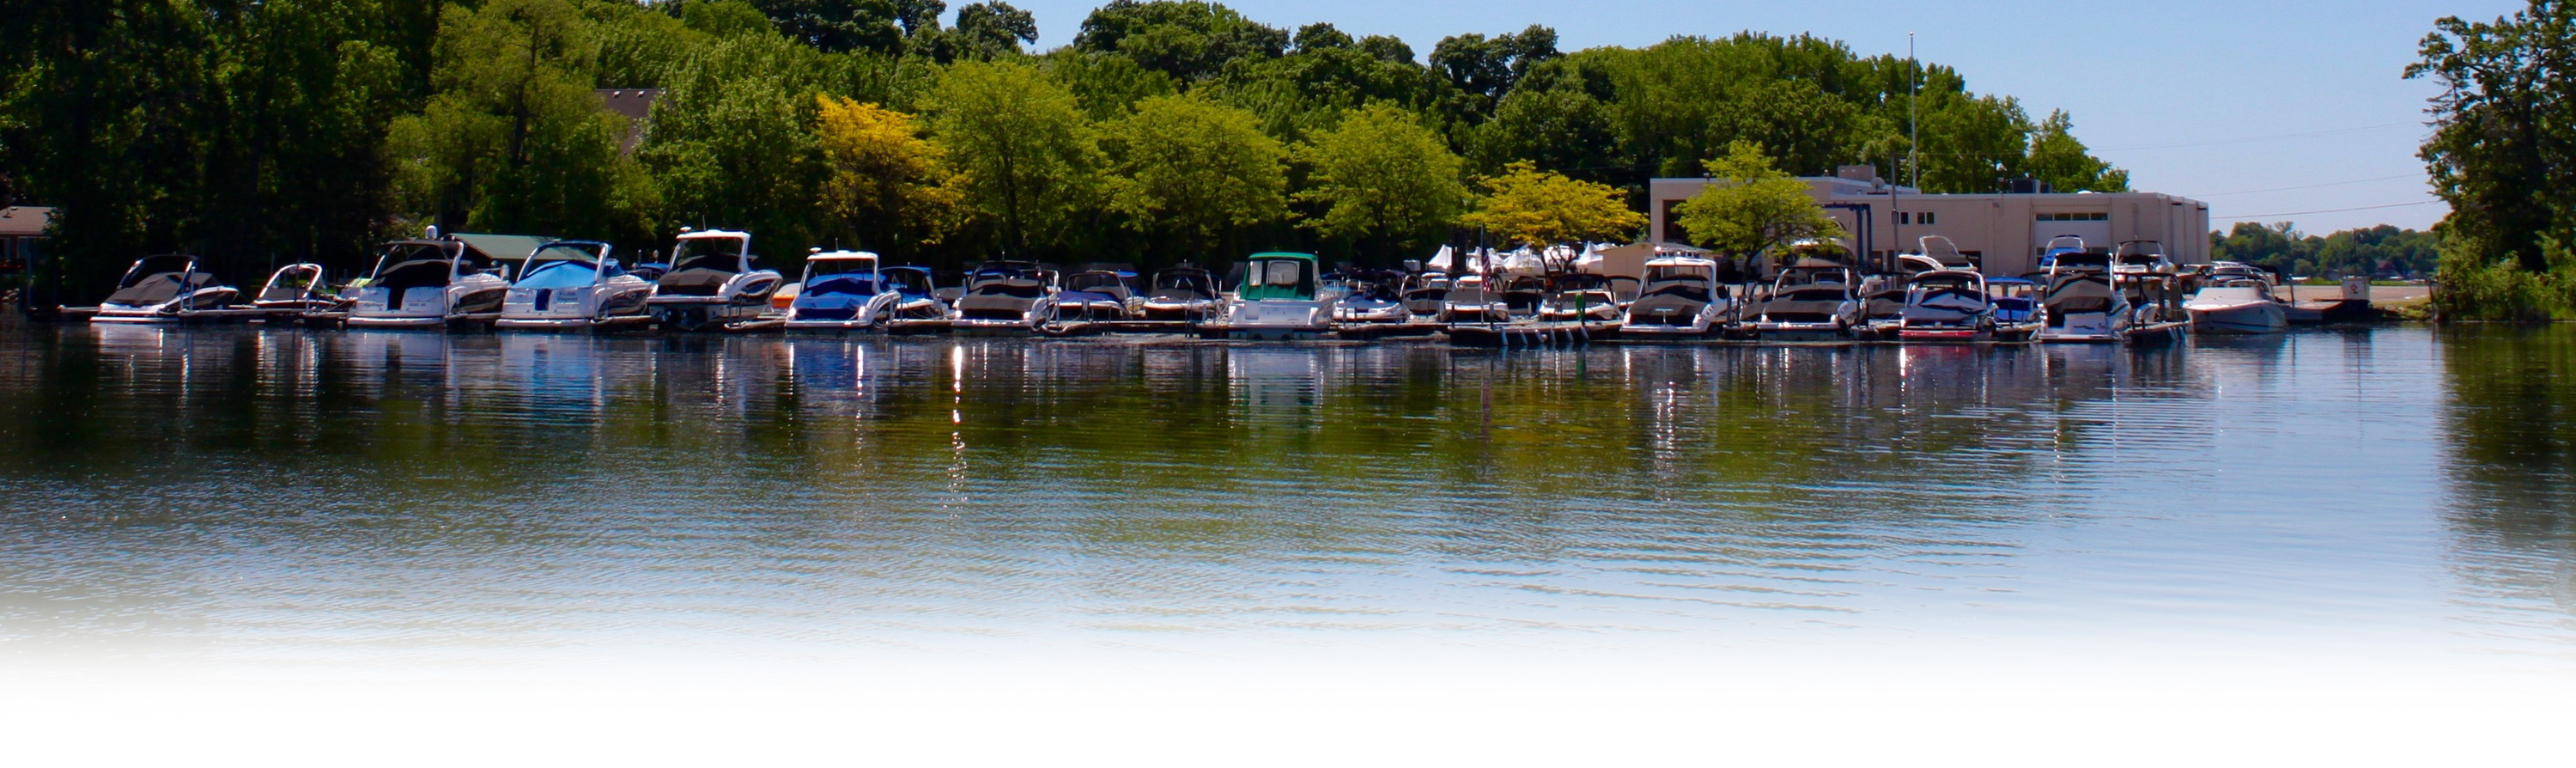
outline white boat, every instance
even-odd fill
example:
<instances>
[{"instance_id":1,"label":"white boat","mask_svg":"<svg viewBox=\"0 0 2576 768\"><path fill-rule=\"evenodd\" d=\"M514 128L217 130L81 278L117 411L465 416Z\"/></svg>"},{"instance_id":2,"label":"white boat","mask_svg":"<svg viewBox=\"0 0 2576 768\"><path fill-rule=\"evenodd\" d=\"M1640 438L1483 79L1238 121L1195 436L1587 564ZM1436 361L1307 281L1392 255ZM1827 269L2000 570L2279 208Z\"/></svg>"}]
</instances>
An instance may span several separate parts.
<instances>
[{"instance_id":1,"label":"white boat","mask_svg":"<svg viewBox=\"0 0 2576 768\"><path fill-rule=\"evenodd\" d=\"M1336 301L1333 313L1336 322L1360 324L1404 323L1409 314L1400 292L1404 276L1396 271L1374 270L1347 274L1331 281L1340 287L1341 297Z\"/></svg>"},{"instance_id":2,"label":"white boat","mask_svg":"<svg viewBox=\"0 0 2576 768\"><path fill-rule=\"evenodd\" d=\"M1248 259L1242 281L1227 304L1220 323L1228 338L1287 339L1317 337L1331 330L1332 306L1338 298L1321 285L1318 261L1312 254L1274 252L1254 254Z\"/></svg>"},{"instance_id":3,"label":"white boat","mask_svg":"<svg viewBox=\"0 0 2576 768\"><path fill-rule=\"evenodd\" d=\"M1621 320L1626 311L1617 285L1619 281L1627 281L1633 286L1636 278L1604 276L1578 272L1559 275L1536 315L1541 322L1609 322ZM1633 288L1627 293L1634 295Z\"/></svg>"},{"instance_id":4,"label":"white boat","mask_svg":"<svg viewBox=\"0 0 2576 768\"><path fill-rule=\"evenodd\" d=\"M443 328L455 324L482 323L497 320L509 287L507 269L486 254L452 237L439 237L433 228L424 239L395 241L386 245L365 285L355 290L347 325L366 328Z\"/></svg>"},{"instance_id":5,"label":"white boat","mask_svg":"<svg viewBox=\"0 0 2576 768\"><path fill-rule=\"evenodd\" d=\"M224 310L239 296L239 290L203 270L195 257L182 254L163 254L144 257L134 262L120 280L117 289L101 302L91 321L103 323L175 323L206 313Z\"/></svg>"},{"instance_id":6,"label":"white boat","mask_svg":"<svg viewBox=\"0 0 2576 768\"><path fill-rule=\"evenodd\" d=\"M309 263L298 263L285 266L273 272L253 301L253 306L275 317L297 316L307 312L326 311L340 306L346 300L328 291L324 283L324 271L320 265Z\"/></svg>"},{"instance_id":7,"label":"white boat","mask_svg":"<svg viewBox=\"0 0 2576 768\"><path fill-rule=\"evenodd\" d=\"M2181 270L2164 254L2160 242L2149 240L2131 240L2121 242L2110 257L2114 283L2130 306L2130 318L2121 340L2133 344L2158 344L2179 341L2190 329L2192 316L2183 306Z\"/></svg>"},{"instance_id":8,"label":"white boat","mask_svg":"<svg viewBox=\"0 0 2576 768\"><path fill-rule=\"evenodd\" d=\"M942 316L946 306L932 294L927 270L919 268L884 268L877 253L840 250L810 254L806 260L799 291L786 307L785 328L792 330L856 330L880 327L895 320Z\"/></svg>"},{"instance_id":9,"label":"white boat","mask_svg":"<svg viewBox=\"0 0 2576 768\"><path fill-rule=\"evenodd\" d=\"M1066 278L1062 287L1044 300L1039 309L1042 322L1059 323L1080 323L1128 320L1140 310L1133 273L1114 270L1096 269L1074 274Z\"/></svg>"},{"instance_id":10,"label":"white boat","mask_svg":"<svg viewBox=\"0 0 2576 768\"><path fill-rule=\"evenodd\" d=\"M755 267L757 257L750 249L751 234L725 230L692 231L684 228L678 236L669 270L657 279L653 295L646 301L650 312L663 328L677 330L724 329L763 319L771 310L770 297L785 282L779 272Z\"/></svg>"},{"instance_id":11,"label":"white boat","mask_svg":"<svg viewBox=\"0 0 2576 768\"><path fill-rule=\"evenodd\" d=\"M531 253L508 291L496 326L507 329L565 330L641 324L651 321L645 306L655 287L653 283L624 270L607 243L594 241L556 241L539 247Z\"/></svg>"},{"instance_id":12,"label":"white boat","mask_svg":"<svg viewBox=\"0 0 2576 768\"><path fill-rule=\"evenodd\" d=\"M1627 307L1620 330L1622 335L1682 337L1706 335L1719 329L1733 307L1732 297L1717 282L1718 264L1712 259L1689 255L1666 255L1647 260L1640 293Z\"/></svg>"},{"instance_id":13,"label":"white boat","mask_svg":"<svg viewBox=\"0 0 2576 768\"><path fill-rule=\"evenodd\" d=\"M1493 286L1494 276L1481 274L1470 274L1456 277L1450 284L1444 296L1441 313L1450 323L1485 323L1504 322L1511 319L1510 309L1503 299L1502 291Z\"/></svg>"},{"instance_id":14,"label":"white boat","mask_svg":"<svg viewBox=\"0 0 2576 768\"><path fill-rule=\"evenodd\" d=\"M1141 316L1146 320L1196 322L1206 319L1217 306L1221 293L1214 276L1204 269L1179 267L1158 272L1141 304Z\"/></svg>"},{"instance_id":15,"label":"white boat","mask_svg":"<svg viewBox=\"0 0 2576 768\"><path fill-rule=\"evenodd\" d=\"M1767 297L1757 307L1750 327L1758 336L1769 339L1836 339L1848 337L1860 327L1864 308L1855 271L1840 261L1808 256L1780 270Z\"/></svg>"},{"instance_id":16,"label":"white boat","mask_svg":"<svg viewBox=\"0 0 2576 768\"><path fill-rule=\"evenodd\" d=\"M1412 272L1405 277L1399 291L1408 322L1446 322L1446 299L1452 283L1449 273L1438 270ZM1443 253L1447 254L1448 248L1443 246Z\"/></svg>"},{"instance_id":17,"label":"white boat","mask_svg":"<svg viewBox=\"0 0 2576 768\"><path fill-rule=\"evenodd\" d=\"M2221 262L2212 265L2201 286L2182 305L2191 316L2194 330L2206 333L2231 334L2258 334L2284 332L2288 327L2288 304L2277 297L2274 284L2262 270L2241 263Z\"/></svg>"},{"instance_id":18,"label":"white boat","mask_svg":"<svg viewBox=\"0 0 2576 768\"><path fill-rule=\"evenodd\" d=\"M1907 291L1894 337L1904 341L1987 341L1999 339L1995 304L1991 299L1985 278L1977 271L1966 269L1937 269L1917 272L1909 277ZM2027 332L2017 340L2028 340Z\"/></svg>"},{"instance_id":19,"label":"white boat","mask_svg":"<svg viewBox=\"0 0 2576 768\"><path fill-rule=\"evenodd\" d=\"M1034 330L1046 317L1041 312L1047 299L1057 291L1056 272L1031 262L999 261L982 264L969 272L965 289L958 299L950 305L951 328L956 332L972 334L1018 334Z\"/></svg>"}]
</instances>

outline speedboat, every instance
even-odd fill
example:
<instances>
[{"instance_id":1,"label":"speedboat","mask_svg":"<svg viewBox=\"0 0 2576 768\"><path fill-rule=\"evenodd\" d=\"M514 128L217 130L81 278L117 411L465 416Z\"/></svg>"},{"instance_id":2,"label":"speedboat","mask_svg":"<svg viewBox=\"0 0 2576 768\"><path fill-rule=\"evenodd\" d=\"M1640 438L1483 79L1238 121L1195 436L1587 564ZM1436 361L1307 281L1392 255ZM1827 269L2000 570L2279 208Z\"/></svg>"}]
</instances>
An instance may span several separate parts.
<instances>
[{"instance_id":1,"label":"speedboat","mask_svg":"<svg viewBox=\"0 0 2576 768\"><path fill-rule=\"evenodd\" d=\"M1334 308L1334 320L1344 323L1400 323L1407 319L1408 313L1400 292L1402 274L1390 271L1376 270L1345 275L1335 282L1342 287L1342 294Z\"/></svg>"},{"instance_id":2,"label":"speedboat","mask_svg":"<svg viewBox=\"0 0 2576 768\"><path fill-rule=\"evenodd\" d=\"M2122 341L2134 314L2125 294L2114 284L2115 272L2110 255L2087 250L2079 237L2061 236L2052 239L2042 260L2046 267L2042 299L2046 323L2038 337L2043 342L2105 343Z\"/></svg>"},{"instance_id":3,"label":"speedboat","mask_svg":"<svg viewBox=\"0 0 2576 768\"><path fill-rule=\"evenodd\" d=\"M324 270L319 264L298 263L284 266L274 272L252 302L253 306L273 316L292 316L310 312L330 310L345 303L343 298L328 291L324 281Z\"/></svg>"},{"instance_id":4,"label":"speedboat","mask_svg":"<svg viewBox=\"0 0 2576 768\"><path fill-rule=\"evenodd\" d=\"M2194 330L2207 333L2232 334L2258 334L2282 332L2288 328L2288 304L2277 298L2274 284L2261 270L2241 263L2220 262L2212 265L2202 284L2182 305L2192 319Z\"/></svg>"},{"instance_id":5,"label":"speedboat","mask_svg":"<svg viewBox=\"0 0 2576 768\"><path fill-rule=\"evenodd\" d=\"M876 327L895 318L907 297L888 278L875 253L842 250L810 253L805 260L799 289L784 311L784 326L791 330L855 330Z\"/></svg>"},{"instance_id":6,"label":"speedboat","mask_svg":"<svg viewBox=\"0 0 2576 768\"><path fill-rule=\"evenodd\" d=\"M624 271L607 243L595 241L558 241L538 247L530 255L509 290L496 326L501 328L553 330L597 328L614 324L639 324L649 321L645 304L656 288L653 283Z\"/></svg>"},{"instance_id":7,"label":"speedboat","mask_svg":"<svg viewBox=\"0 0 2576 768\"><path fill-rule=\"evenodd\" d=\"M1243 280L1226 306L1222 326L1229 338L1282 339L1317 337L1330 330L1333 304L1339 297L1322 288L1317 257L1302 253L1269 252L1255 254L1248 258Z\"/></svg>"},{"instance_id":8,"label":"speedboat","mask_svg":"<svg viewBox=\"0 0 2576 768\"><path fill-rule=\"evenodd\" d=\"M1568 321L1605 322L1620 320L1624 312L1611 278L1586 273L1570 273L1557 277L1554 290L1548 295L1536 314L1541 321L1562 322Z\"/></svg>"},{"instance_id":9,"label":"speedboat","mask_svg":"<svg viewBox=\"0 0 2576 768\"><path fill-rule=\"evenodd\" d=\"M1135 312L1136 294L1132 273L1110 270L1089 270L1067 277L1063 287L1044 302L1043 318L1047 322L1065 323L1074 322L1120 321L1130 319Z\"/></svg>"},{"instance_id":10,"label":"speedboat","mask_svg":"<svg viewBox=\"0 0 2576 768\"><path fill-rule=\"evenodd\" d=\"M1626 309L1621 330L1621 335L1666 336L1701 336L1718 329L1732 306L1731 297L1716 283L1717 263L1712 259L1686 255L1658 256L1646 262L1640 294Z\"/></svg>"},{"instance_id":11,"label":"speedboat","mask_svg":"<svg viewBox=\"0 0 2576 768\"><path fill-rule=\"evenodd\" d=\"M1811 256L1799 260L1778 272L1768 297L1759 305L1752 324L1754 333L1767 338L1839 338L1849 336L1862 322L1863 302L1852 269L1839 261Z\"/></svg>"},{"instance_id":12,"label":"speedboat","mask_svg":"<svg viewBox=\"0 0 2576 768\"><path fill-rule=\"evenodd\" d=\"M423 239L395 241L386 245L366 285L357 289L346 324L364 328L442 328L458 324L479 324L498 320L509 288L506 269L489 255L452 237L439 237L433 228Z\"/></svg>"},{"instance_id":13,"label":"speedboat","mask_svg":"<svg viewBox=\"0 0 2576 768\"><path fill-rule=\"evenodd\" d=\"M1035 263L1002 261L983 264L968 272L966 288L951 306L950 316L953 330L966 333L1023 332L1034 329L1044 317L1037 310L1055 290L1055 273Z\"/></svg>"},{"instance_id":14,"label":"speedboat","mask_svg":"<svg viewBox=\"0 0 2576 768\"><path fill-rule=\"evenodd\" d=\"M1163 270L1156 274L1151 286L1141 303L1141 315L1146 320L1195 322L1206 318L1218 301L1220 292L1214 277L1204 269L1180 267Z\"/></svg>"},{"instance_id":15,"label":"speedboat","mask_svg":"<svg viewBox=\"0 0 2576 768\"><path fill-rule=\"evenodd\" d=\"M1989 296L1984 277L1972 269L1938 269L1918 272L1911 276L1896 335L1898 339L1906 341L1973 341L1992 340L1995 336L1995 307Z\"/></svg>"},{"instance_id":16,"label":"speedboat","mask_svg":"<svg viewBox=\"0 0 2576 768\"><path fill-rule=\"evenodd\" d=\"M173 323L206 312L224 309L239 295L239 290L224 283L202 269L195 257L182 254L161 254L138 259L120 279L117 289L102 301L92 321L106 323Z\"/></svg>"},{"instance_id":17,"label":"speedboat","mask_svg":"<svg viewBox=\"0 0 2576 768\"><path fill-rule=\"evenodd\" d=\"M652 296L646 301L650 312L665 329L690 330L731 328L762 319L770 311L770 296L785 283L781 274L773 270L755 268L757 257L750 249L751 234L739 231L717 230L694 231L684 228L678 236L670 270L657 278Z\"/></svg>"}]
</instances>

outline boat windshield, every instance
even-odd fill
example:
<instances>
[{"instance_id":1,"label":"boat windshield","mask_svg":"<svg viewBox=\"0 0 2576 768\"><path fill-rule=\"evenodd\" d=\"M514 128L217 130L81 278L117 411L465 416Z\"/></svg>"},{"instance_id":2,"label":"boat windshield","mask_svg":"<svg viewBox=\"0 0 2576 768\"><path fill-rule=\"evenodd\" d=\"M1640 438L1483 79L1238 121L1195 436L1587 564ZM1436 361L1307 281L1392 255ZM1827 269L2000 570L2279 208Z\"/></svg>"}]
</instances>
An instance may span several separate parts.
<instances>
[{"instance_id":1,"label":"boat windshield","mask_svg":"<svg viewBox=\"0 0 2576 768\"><path fill-rule=\"evenodd\" d=\"M1299 262L1284 260L1275 260L1264 264L1257 274L1256 285L1294 287L1299 284L1302 273L1302 266Z\"/></svg>"},{"instance_id":2,"label":"boat windshield","mask_svg":"<svg viewBox=\"0 0 2576 768\"><path fill-rule=\"evenodd\" d=\"M453 257L447 244L436 242L398 242L387 246L381 254L376 269L371 276L376 280L382 280L393 267L416 261L446 261Z\"/></svg>"},{"instance_id":3,"label":"boat windshield","mask_svg":"<svg viewBox=\"0 0 2576 768\"><path fill-rule=\"evenodd\" d=\"M193 258L185 255L167 254L145 257L137 262L120 282L119 288L129 288L148 277L192 271Z\"/></svg>"},{"instance_id":4,"label":"boat windshield","mask_svg":"<svg viewBox=\"0 0 2576 768\"><path fill-rule=\"evenodd\" d=\"M874 262L860 259L819 259L807 261L806 280L812 282L835 276L846 275L866 275L877 270Z\"/></svg>"},{"instance_id":5,"label":"boat windshield","mask_svg":"<svg viewBox=\"0 0 2576 768\"><path fill-rule=\"evenodd\" d=\"M672 259L673 272L696 269L705 269L729 272L743 271L746 259L744 252L745 241L737 238L692 238L680 240Z\"/></svg>"},{"instance_id":6,"label":"boat windshield","mask_svg":"<svg viewBox=\"0 0 2576 768\"><path fill-rule=\"evenodd\" d=\"M600 275L597 263L585 259L563 258L552 258L544 260L532 260L520 279L513 286L525 288L546 288L557 289L581 287L595 283Z\"/></svg>"}]
</instances>

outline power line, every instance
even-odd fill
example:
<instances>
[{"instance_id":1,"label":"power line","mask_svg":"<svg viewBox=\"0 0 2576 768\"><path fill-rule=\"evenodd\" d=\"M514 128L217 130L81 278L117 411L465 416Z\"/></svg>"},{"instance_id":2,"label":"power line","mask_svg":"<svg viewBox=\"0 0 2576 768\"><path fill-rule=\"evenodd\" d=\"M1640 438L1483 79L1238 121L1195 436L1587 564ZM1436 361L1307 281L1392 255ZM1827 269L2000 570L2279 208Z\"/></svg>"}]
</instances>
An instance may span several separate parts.
<instances>
[{"instance_id":1,"label":"power line","mask_svg":"<svg viewBox=\"0 0 2576 768\"><path fill-rule=\"evenodd\" d=\"M2217 218L2216 221L2237 221L2275 218L2315 214L2399 208L2443 203L2447 201L2437 199L2405 203L2307 211L2264 214Z\"/></svg>"},{"instance_id":2,"label":"power line","mask_svg":"<svg viewBox=\"0 0 2576 768\"><path fill-rule=\"evenodd\" d=\"M2191 194L2182 196L2196 198L2272 192L2298 190L2342 186L2400 179L2422 179L2424 174L2414 173L2386 176L2367 179L2273 188L2214 193Z\"/></svg>"},{"instance_id":3,"label":"power line","mask_svg":"<svg viewBox=\"0 0 2576 768\"><path fill-rule=\"evenodd\" d=\"M2198 147L2315 137L2352 133L2396 127L2417 125L2410 122L2400 122L2312 132L2166 144L2090 149L2094 152L2131 151Z\"/></svg>"}]
</instances>

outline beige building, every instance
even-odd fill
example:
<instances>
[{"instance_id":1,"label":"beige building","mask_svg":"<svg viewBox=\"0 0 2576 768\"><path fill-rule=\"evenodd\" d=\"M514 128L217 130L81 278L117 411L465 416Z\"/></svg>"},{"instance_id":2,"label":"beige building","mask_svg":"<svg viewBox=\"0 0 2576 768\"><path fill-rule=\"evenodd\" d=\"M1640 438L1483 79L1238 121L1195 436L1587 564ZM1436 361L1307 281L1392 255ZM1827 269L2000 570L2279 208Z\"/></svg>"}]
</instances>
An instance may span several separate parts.
<instances>
[{"instance_id":1,"label":"beige building","mask_svg":"<svg viewBox=\"0 0 2576 768\"><path fill-rule=\"evenodd\" d=\"M2158 241L2170 259L2182 265L2209 261L2209 214L2204 202L2158 193L2047 193L1925 194L1878 180L1867 166L1846 167L1839 177L1805 177L1813 197L1844 226L1850 251L1870 255L1873 264L1886 265L1895 253L1914 252L1922 235L1943 235L1989 275L2017 275L2035 271L2039 255L2051 238L2062 235L2080 236L2089 248L2107 251L2128 240ZM1658 178L1649 183L1651 230L1662 243L1687 243L1673 210L1712 182L1704 178Z\"/></svg>"}]
</instances>

